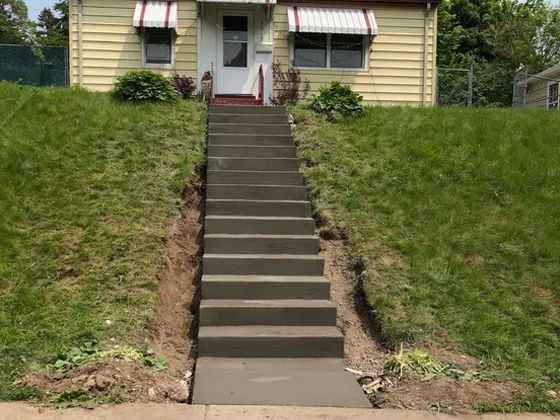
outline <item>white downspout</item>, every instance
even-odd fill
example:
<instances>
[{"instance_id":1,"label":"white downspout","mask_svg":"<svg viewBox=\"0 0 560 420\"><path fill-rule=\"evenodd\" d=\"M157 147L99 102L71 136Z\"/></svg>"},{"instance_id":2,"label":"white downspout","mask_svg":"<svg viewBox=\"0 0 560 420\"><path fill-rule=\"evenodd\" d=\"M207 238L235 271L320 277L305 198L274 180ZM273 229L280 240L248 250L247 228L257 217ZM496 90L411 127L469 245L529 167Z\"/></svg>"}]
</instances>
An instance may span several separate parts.
<instances>
[{"instance_id":1,"label":"white downspout","mask_svg":"<svg viewBox=\"0 0 560 420\"><path fill-rule=\"evenodd\" d=\"M83 5L82 0L78 0L78 82L79 86L83 86L83 42L82 31L83 21L82 23L83 17Z\"/></svg>"},{"instance_id":2,"label":"white downspout","mask_svg":"<svg viewBox=\"0 0 560 420\"><path fill-rule=\"evenodd\" d=\"M422 106L425 107L427 103L427 93L428 71L428 57L429 35L429 19L431 11L431 3L426 3L426 9L424 23L424 35L423 58L423 72L422 95Z\"/></svg>"}]
</instances>

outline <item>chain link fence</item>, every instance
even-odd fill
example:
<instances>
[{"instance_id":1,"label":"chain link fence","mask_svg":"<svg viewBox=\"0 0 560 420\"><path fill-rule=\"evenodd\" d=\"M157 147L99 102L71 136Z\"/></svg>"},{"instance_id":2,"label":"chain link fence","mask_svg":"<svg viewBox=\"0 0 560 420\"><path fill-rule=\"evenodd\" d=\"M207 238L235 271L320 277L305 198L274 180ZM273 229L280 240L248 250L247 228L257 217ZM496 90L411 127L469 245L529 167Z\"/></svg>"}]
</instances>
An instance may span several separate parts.
<instances>
[{"instance_id":1,"label":"chain link fence","mask_svg":"<svg viewBox=\"0 0 560 420\"><path fill-rule=\"evenodd\" d=\"M6 80L20 83L41 86L69 86L68 49L66 46L42 46L12 45L0 44L0 80Z\"/></svg>"},{"instance_id":2,"label":"chain link fence","mask_svg":"<svg viewBox=\"0 0 560 420\"><path fill-rule=\"evenodd\" d=\"M474 77L472 69L456 68L445 68L437 67L437 85L436 104L442 106L472 106L473 100L473 83Z\"/></svg>"}]
</instances>

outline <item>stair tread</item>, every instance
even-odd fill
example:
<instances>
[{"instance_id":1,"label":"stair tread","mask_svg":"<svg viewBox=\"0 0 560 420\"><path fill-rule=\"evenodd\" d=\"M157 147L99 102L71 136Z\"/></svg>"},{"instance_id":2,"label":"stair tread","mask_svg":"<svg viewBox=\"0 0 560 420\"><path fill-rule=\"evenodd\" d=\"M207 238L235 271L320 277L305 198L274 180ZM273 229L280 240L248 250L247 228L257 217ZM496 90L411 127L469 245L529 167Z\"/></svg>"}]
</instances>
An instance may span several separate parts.
<instances>
[{"instance_id":1,"label":"stair tread","mask_svg":"<svg viewBox=\"0 0 560 420\"><path fill-rule=\"evenodd\" d=\"M285 276L263 275L219 275L205 274L202 278L202 282L287 282L285 283L296 282L329 283L329 280L323 276Z\"/></svg>"},{"instance_id":2,"label":"stair tread","mask_svg":"<svg viewBox=\"0 0 560 420\"><path fill-rule=\"evenodd\" d=\"M336 326L285 326L263 325L243 325L241 326L201 326L199 330L199 337L202 338L206 337L210 338L215 337L311 337L341 337L342 333L338 330Z\"/></svg>"},{"instance_id":3,"label":"stair tread","mask_svg":"<svg viewBox=\"0 0 560 420\"><path fill-rule=\"evenodd\" d=\"M304 203L311 203L307 200L265 200L243 199L226 199L216 198L214 199L206 199L207 203L208 201L217 202L239 202L262 203L295 203L299 204Z\"/></svg>"},{"instance_id":4,"label":"stair tread","mask_svg":"<svg viewBox=\"0 0 560 420\"><path fill-rule=\"evenodd\" d=\"M202 299L200 306L201 309L208 308L281 308L333 308L334 304L330 300L320 299L276 299L272 300L254 299Z\"/></svg>"},{"instance_id":5,"label":"stair tread","mask_svg":"<svg viewBox=\"0 0 560 420\"><path fill-rule=\"evenodd\" d=\"M211 234L205 234L204 237L207 238L213 238L236 239L318 239L317 235L302 235L268 234L240 234L218 233Z\"/></svg>"},{"instance_id":6,"label":"stair tread","mask_svg":"<svg viewBox=\"0 0 560 420\"><path fill-rule=\"evenodd\" d=\"M322 258L317 255L312 255L284 254L213 254L205 253L204 256L206 258L220 258L243 259L257 258L268 259L273 259L306 260L322 260Z\"/></svg>"},{"instance_id":7,"label":"stair tread","mask_svg":"<svg viewBox=\"0 0 560 420\"><path fill-rule=\"evenodd\" d=\"M290 221L313 220L313 218L309 217L297 217L275 216L257 216L235 215L207 215L204 219L209 219L218 220L216 219L225 220L234 220L238 219L245 220L261 220L266 221L273 220Z\"/></svg>"}]
</instances>

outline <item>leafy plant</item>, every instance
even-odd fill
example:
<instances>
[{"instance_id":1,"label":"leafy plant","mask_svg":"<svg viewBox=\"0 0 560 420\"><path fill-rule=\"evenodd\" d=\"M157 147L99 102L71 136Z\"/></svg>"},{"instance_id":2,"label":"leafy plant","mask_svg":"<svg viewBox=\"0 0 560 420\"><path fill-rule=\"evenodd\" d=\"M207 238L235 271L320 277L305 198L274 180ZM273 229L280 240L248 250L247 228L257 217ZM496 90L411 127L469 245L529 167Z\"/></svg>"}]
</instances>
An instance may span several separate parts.
<instances>
[{"instance_id":1,"label":"leafy plant","mask_svg":"<svg viewBox=\"0 0 560 420\"><path fill-rule=\"evenodd\" d=\"M99 396L92 395L88 390L78 388L69 390L53 395L48 402L55 408L61 409L74 407L93 408L97 405L102 404L118 404L123 402L123 398L121 394L117 392L113 392L107 395Z\"/></svg>"},{"instance_id":2,"label":"leafy plant","mask_svg":"<svg viewBox=\"0 0 560 420\"><path fill-rule=\"evenodd\" d=\"M131 102L162 102L171 103L177 101L178 96L170 80L159 74L146 70L130 71L118 78L113 89L113 93L118 99Z\"/></svg>"},{"instance_id":3,"label":"leafy plant","mask_svg":"<svg viewBox=\"0 0 560 420\"><path fill-rule=\"evenodd\" d=\"M175 90L179 95L183 99L191 99L196 89L196 84L193 78L184 75L174 74L171 78L172 84Z\"/></svg>"},{"instance_id":4,"label":"leafy plant","mask_svg":"<svg viewBox=\"0 0 560 420\"><path fill-rule=\"evenodd\" d=\"M310 86L309 80L302 80L300 69L290 66L284 71L280 62L275 62L273 65L273 93L269 99L273 105L296 105L300 100L305 98L309 92Z\"/></svg>"},{"instance_id":5,"label":"leafy plant","mask_svg":"<svg viewBox=\"0 0 560 420\"><path fill-rule=\"evenodd\" d=\"M343 85L336 81L334 81L329 85L322 86L319 90L319 95L314 95L310 105L311 109L319 113L329 116L334 113L338 113L345 117L358 117L363 115L364 109L361 103L363 97L355 92L347 85Z\"/></svg>"}]
</instances>

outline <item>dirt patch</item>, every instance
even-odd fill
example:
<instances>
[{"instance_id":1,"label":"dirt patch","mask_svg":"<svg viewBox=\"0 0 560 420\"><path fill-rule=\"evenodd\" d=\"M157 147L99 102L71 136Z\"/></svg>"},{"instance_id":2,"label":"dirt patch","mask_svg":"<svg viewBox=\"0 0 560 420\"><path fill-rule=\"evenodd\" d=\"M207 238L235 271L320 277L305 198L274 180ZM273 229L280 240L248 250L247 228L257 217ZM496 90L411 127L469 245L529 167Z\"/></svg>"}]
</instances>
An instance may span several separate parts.
<instances>
[{"instance_id":1,"label":"dirt patch","mask_svg":"<svg viewBox=\"0 0 560 420\"><path fill-rule=\"evenodd\" d=\"M351 368L368 374L374 378L383 377L383 367L390 355L390 351L384 344L375 321L374 316L365 299L359 279L360 266L352 257L343 240L338 239L338 235L322 235L320 255L325 259L325 274L331 282L331 298L337 306L338 313L337 324L345 338L345 365ZM397 381L393 378L388 381L382 380L384 388L380 393L370 396L373 405L380 408L400 408L440 410L461 413L474 413L474 407L482 403L499 404L506 404L512 401L518 393L523 392L523 386L517 382L470 381L441 378L423 382L406 376ZM423 345L422 348L442 363L448 363L466 371L478 370L481 366L477 359L453 350L443 348L436 343Z\"/></svg>"}]
</instances>

